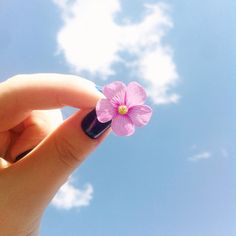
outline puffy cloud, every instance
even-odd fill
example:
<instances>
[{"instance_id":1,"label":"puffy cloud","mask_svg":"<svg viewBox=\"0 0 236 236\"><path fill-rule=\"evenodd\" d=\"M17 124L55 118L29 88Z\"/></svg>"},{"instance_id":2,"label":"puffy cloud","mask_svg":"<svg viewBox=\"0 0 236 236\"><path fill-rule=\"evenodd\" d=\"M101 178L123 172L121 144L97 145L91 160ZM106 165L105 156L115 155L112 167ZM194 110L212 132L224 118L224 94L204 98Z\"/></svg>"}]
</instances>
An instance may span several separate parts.
<instances>
[{"instance_id":1,"label":"puffy cloud","mask_svg":"<svg viewBox=\"0 0 236 236\"><path fill-rule=\"evenodd\" d=\"M86 71L92 76L99 76L100 78L107 79L112 75L117 74L113 66L117 62L122 63L129 69L130 73L127 77L133 74L140 80L146 84L149 93L155 103L160 104L170 103L179 101L179 94L171 93L171 89L175 86L178 81L178 76L172 53L170 46L163 44L163 38L173 25L172 21L169 16L168 5L161 3L144 5L145 11L144 17L138 22L131 22L127 19L124 19L122 24L117 24L116 19L121 10L121 5L119 0L100 0L99 3L94 0L53 0L61 10L62 16L64 23L57 36L59 51L64 54L66 60L71 67L78 73ZM126 55L131 56L132 60L128 58Z\"/></svg>"},{"instance_id":2,"label":"puffy cloud","mask_svg":"<svg viewBox=\"0 0 236 236\"><path fill-rule=\"evenodd\" d=\"M68 210L72 208L79 208L84 207L89 205L91 200L92 200L93 188L91 184L89 184L85 185L83 189L76 188L72 183L71 179L63 185L57 193L53 199L51 203L54 206L59 209L64 209Z\"/></svg>"},{"instance_id":3,"label":"puffy cloud","mask_svg":"<svg viewBox=\"0 0 236 236\"><path fill-rule=\"evenodd\" d=\"M188 158L189 161L196 162L203 160L207 160L207 159L211 158L212 154L208 151L204 151L204 152L199 153L192 156Z\"/></svg>"}]
</instances>

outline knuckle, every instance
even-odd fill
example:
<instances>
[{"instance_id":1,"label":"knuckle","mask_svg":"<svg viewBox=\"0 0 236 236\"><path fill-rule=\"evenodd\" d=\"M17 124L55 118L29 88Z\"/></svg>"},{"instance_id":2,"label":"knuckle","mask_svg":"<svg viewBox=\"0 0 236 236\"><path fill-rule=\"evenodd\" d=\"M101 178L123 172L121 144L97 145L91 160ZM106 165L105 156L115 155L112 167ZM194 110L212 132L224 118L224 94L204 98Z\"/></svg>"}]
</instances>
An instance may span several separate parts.
<instances>
[{"instance_id":1,"label":"knuckle","mask_svg":"<svg viewBox=\"0 0 236 236\"><path fill-rule=\"evenodd\" d=\"M75 144L74 146L73 141L68 138L64 137L56 137L54 141L55 150L59 160L61 162L68 167L73 167L76 165L77 165L82 162L83 158L83 151L81 147L75 147Z\"/></svg>"}]
</instances>

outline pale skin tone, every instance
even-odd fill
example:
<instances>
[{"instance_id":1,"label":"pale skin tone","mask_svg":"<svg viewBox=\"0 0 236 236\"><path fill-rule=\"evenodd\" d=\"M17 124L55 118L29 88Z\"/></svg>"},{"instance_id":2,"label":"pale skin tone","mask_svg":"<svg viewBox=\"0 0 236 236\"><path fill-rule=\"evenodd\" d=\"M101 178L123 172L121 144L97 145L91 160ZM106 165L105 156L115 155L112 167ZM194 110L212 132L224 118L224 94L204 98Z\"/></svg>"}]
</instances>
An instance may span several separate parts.
<instances>
[{"instance_id":1,"label":"pale skin tone","mask_svg":"<svg viewBox=\"0 0 236 236\"><path fill-rule=\"evenodd\" d=\"M109 130L99 138L94 140L86 136L80 126L82 120L89 111L94 108L98 100L103 96L100 92L96 90L93 83L79 77L70 75L50 74L34 74L32 75L21 75L15 76L0 84L0 228L1 235L14 236L38 235L39 226L45 209L57 191L66 181L71 174L99 144L108 135ZM81 108L80 110L63 122L59 107L70 106ZM23 152L33 148L33 150L21 160L15 162L15 158Z\"/></svg>"}]
</instances>

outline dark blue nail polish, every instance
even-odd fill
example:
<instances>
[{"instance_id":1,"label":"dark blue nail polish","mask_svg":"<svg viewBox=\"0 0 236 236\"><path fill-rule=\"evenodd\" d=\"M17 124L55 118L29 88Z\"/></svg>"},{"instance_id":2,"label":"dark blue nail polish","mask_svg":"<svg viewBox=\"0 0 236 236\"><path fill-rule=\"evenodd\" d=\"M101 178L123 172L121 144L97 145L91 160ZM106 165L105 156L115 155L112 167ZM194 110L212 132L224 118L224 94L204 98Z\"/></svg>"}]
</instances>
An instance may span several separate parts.
<instances>
[{"instance_id":1,"label":"dark blue nail polish","mask_svg":"<svg viewBox=\"0 0 236 236\"><path fill-rule=\"evenodd\" d=\"M81 126L86 135L93 139L95 139L102 135L111 125L111 121L105 122L107 123L102 123L98 121L96 113L96 111L95 109L86 115L81 124Z\"/></svg>"},{"instance_id":2,"label":"dark blue nail polish","mask_svg":"<svg viewBox=\"0 0 236 236\"><path fill-rule=\"evenodd\" d=\"M102 93L103 93L103 91L102 86L96 85L96 87L95 85L96 89Z\"/></svg>"},{"instance_id":3,"label":"dark blue nail polish","mask_svg":"<svg viewBox=\"0 0 236 236\"><path fill-rule=\"evenodd\" d=\"M34 149L29 149L31 150L28 150L20 154L15 158L15 162L19 161L21 159L33 150Z\"/></svg>"}]
</instances>

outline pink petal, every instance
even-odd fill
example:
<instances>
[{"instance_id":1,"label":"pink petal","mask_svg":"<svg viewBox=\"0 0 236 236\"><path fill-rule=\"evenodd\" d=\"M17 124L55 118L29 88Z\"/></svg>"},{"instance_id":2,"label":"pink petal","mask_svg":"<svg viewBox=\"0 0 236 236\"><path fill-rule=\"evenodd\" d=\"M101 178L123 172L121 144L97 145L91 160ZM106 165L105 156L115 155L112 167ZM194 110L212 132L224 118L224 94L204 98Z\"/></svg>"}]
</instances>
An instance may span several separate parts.
<instances>
[{"instance_id":1,"label":"pink petal","mask_svg":"<svg viewBox=\"0 0 236 236\"><path fill-rule=\"evenodd\" d=\"M116 135L121 136L129 136L133 134L135 130L135 128L131 120L128 116L122 115L118 115L113 118L111 126L112 130L114 131Z\"/></svg>"},{"instance_id":2,"label":"pink petal","mask_svg":"<svg viewBox=\"0 0 236 236\"><path fill-rule=\"evenodd\" d=\"M111 120L115 114L115 109L112 105L108 99L100 99L97 103L96 107L96 111L98 120L102 123L104 123Z\"/></svg>"},{"instance_id":3,"label":"pink petal","mask_svg":"<svg viewBox=\"0 0 236 236\"><path fill-rule=\"evenodd\" d=\"M126 105L130 107L136 105L140 105L144 104L145 101L147 97L146 93L143 87L138 83L134 81L130 83L129 83L127 87L126 98Z\"/></svg>"},{"instance_id":4,"label":"pink petal","mask_svg":"<svg viewBox=\"0 0 236 236\"><path fill-rule=\"evenodd\" d=\"M121 104L124 104L125 100L126 85L122 82L120 81L116 81L114 82L109 84L105 86L104 85L103 91L104 95L109 99L114 106L117 106Z\"/></svg>"},{"instance_id":5,"label":"pink petal","mask_svg":"<svg viewBox=\"0 0 236 236\"><path fill-rule=\"evenodd\" d=\"M152 115L152 110L149 106L145 105L136 105L138 106L134 106L129 109L128 115L132 121L135 126L141 127L147 124L149 121Z\"/></svg>"}]
</instances>

